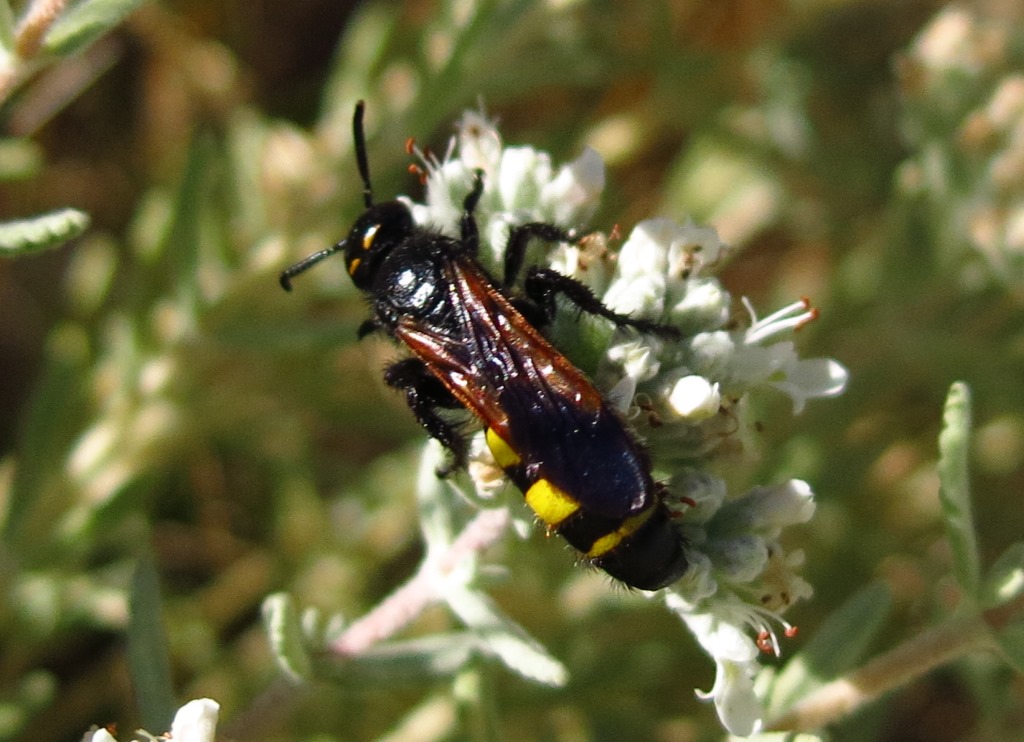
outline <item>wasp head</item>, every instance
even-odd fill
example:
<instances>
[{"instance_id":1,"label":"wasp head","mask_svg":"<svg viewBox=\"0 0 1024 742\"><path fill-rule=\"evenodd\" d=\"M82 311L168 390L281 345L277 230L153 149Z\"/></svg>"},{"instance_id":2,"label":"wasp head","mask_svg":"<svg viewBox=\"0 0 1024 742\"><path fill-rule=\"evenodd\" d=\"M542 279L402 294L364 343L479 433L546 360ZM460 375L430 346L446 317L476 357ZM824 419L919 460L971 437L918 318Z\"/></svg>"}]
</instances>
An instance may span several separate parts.
<instances>
[{"instance_id":1,"label":"wasp head","mask_svg":"<svg viewBox=\"0 0 1024 742\"><path fill-rule=\"evenodd\" d=\"M372 205L357 219L344 243L344 252L347 269L356 287L365 290L369 289L380 261L411 234L415 228L411 213L406 205L399 201L390 201Z\"/></svg>"}]
</instances>

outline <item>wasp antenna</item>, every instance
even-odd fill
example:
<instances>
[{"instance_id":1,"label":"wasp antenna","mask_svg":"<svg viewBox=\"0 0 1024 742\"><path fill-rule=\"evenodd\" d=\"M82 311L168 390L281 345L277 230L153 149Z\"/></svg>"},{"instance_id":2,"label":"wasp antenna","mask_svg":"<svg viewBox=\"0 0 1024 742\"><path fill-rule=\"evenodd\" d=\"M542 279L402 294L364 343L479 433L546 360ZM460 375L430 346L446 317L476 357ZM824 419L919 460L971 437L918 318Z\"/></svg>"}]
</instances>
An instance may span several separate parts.
<instances>
[{"instance_id":1,"label":"wasp antenna","mask_svg":"<svg viewBox=\"0 0 1024 742\"><path fill-rule=\"evenodd\" d=\"M323 260L344 248L345 242L344 240L331 247L324 249L310 255L289 267L282 272L279 277L279 283L285 291L292 291L291 279L309 269Z\"/></svg>"},{"instance_id":2,"label":"wasp antenna","mask_svg":"<svg viewBox=\"0 0 1024 742\"><path fill-rule=\"evenodd\" d=\"M363 119L365 107L365 101L359 100L356 105L353 120L353 130L355 150L358 168L364 185L363 193L365 206L369 209L373 204L372 188L370 179L366 145L363 123Z\"/></svg>"}]
</instances>

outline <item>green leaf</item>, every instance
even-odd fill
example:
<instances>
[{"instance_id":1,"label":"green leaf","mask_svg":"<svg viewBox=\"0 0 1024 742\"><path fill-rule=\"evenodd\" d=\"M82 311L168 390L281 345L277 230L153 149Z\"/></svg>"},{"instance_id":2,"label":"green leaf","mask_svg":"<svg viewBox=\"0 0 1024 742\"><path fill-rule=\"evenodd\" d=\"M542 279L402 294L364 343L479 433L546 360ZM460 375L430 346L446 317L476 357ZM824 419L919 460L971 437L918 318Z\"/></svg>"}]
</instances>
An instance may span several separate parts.
<instances>
[{"instance_id":1,"label":"green leaf","mask_svg":"<svg viewBox=\"0 0 1024 742\"><path fill-rule=\"evenodd\" d=\"M793 657L779 673L772 689L770 704L773 714L779 713L812 691L853 668L859 663L890 614L892 601L888 588L884 584L876 583L861 590L830 615L824 623L798 654Z\"/></svg>"},{"instance_id":2,"label":"green leaf","mask_svg":"<svg viewBox=\"0 0 1024 742\"><path fill-rule=\"evenodd\" d=\"M90 221L88 214L75 209L67 208L27 219L0 223L0 255L14 255L38 252L57 247L80 235L88 228Z\"/></svg>"},{"instance_id":3,"label":"green leaf","mask_svg":"<svg viewBox=\"0 0 1024 742\"><path fill-rule=\"evenodd\" d=\"M318 658L316 676L329 678L343 687L360 688L387 686L397 683L420 683L426 680L448 679L464 670L469 662L486 654L479 637L472 631L465 631L429 635L410 640L384 642L373 646L361 654L341 657L328 653Z\"/></svg>"},{"instance_id":4,"label":"green leaf","mask_svg":"<svg viewBox=\"0 0 1024 742\"><path fill-rule=\"evenodd\" d=\"M0 182L8 182L27 179L38 173L42 165L43 159L42 148L36 143L26 138L9 137L0 139Z\"/></svg>"},{"instance_id":5,"label":"green leaf","mask_svg":"<svg viewBox=\"0 0 1024 742\"><path fill-rule=\"evenodd\" d=\"M210 212L211 204L208 176L217 153L212 137L201 133L193 139L180 184L176 193L168 231L162 250L171 265L174 286L187 306L196 307L199 301L198 270L203 216Z\"/></svg>"},{"instance_id":6,"label":"green leaf","mask_svg":"<svg viewBox=\"0 0 1024 742\"><path fill-rule=\"evenodd\" d=\"M83 385L89 377L89 339L85 331L77 325L66 323L56 327L48 337L46 359L22 417L21 433L18 443L19 454L10 496L3 505L7 510L0 515L3 526L0 530L0 538L23 562L32 563L36 553L51 536L52 518L65 507L67 495L62 467L55 467L54 462L64 461L70 448L81 433L81 425L86 395Z\"/></svg>"},{"instance_id":7,"label":"green leaf","mask_svg":"<svg viewBox=\"0 0 1024 742\"><path fill-rule=\"evenodd\" d=\"M7 0L0 0L0 47L8 51L13 50L15 41L15 26L14 15L9 3Z\"/></svg>"},{"instance_id":8,"label":"green leaf","mask_svg":"<svg viewBox=\"0 0 1024 742\"><path fill-rule=\"evenodd\" d=\"M139 559L131 586L130 617L127 634L127 657L142 722L146 728L163 729L169 728L176 709L172 683L169 654L163 622L159 580L151 555L147 553Z\"/></svg>"},{"instance_id":9,"label":"green leaf","mask_svg":"<svg viewBox=\"0 0 1024 742\"><path fill-rule=\"evenodd\" d=\"M501 612L489 597L482 593L451 585L444 590L444 599L459 618L479 635L486 650L498 658L511 670L530 680L552 686L562 686L567 682L568 673L565 667L547 652L545 648L528 634L524 629Z\"/></svg>"},{"instance_id":10,"label":"green leaf","mask_svg":"<svg viewBox=\"0 0 1024 742\"><path fill-rule=\"evenodd\" d=\"M272 652L279 667L288 677L297 682L307 679L312 675L312 662L307 646L301 618L290 595L283 593L278 593L269 596L264 600L262 608L263 620Z\"/></svg>"},{"instance_id":11,"label":"green leaf","mask_svg":"<svg viewBox=\"0 0 1024 742\"><path fill-rule=\"evenodd\" d=\"M986 610L985 617L995 639L1002 649L1007 660L1020 672L1024 672L1024 542L1017 542L1009 547L998 559L986 577L982 598Z\"/></svg>"},{"instance_id":12,"label":"green leaf","mask_svg":"<svg viewBox=\"0 0 1024 742\"><path fill-rule=\"evenodd\" d=\"M944 412L944 425L939 437L939 457L940 498L947 533L953 557L953 567L956 580L965 593L974 598L979 597L981 571L976 534L974 528L970 493L968 459L971 428L971 415L970 392L966 384L958 382L951 385Z\"/></svg>"},{"instance_id":13,"label":"green leaf","mask_svg":"<svg viewBox=\"0 0 1024 742\"><path fill-rule=\"evenodd\" d=\"M338 52L324 87L323 108L319 123L319 127L330 127L335 121L348 132L355 100L365 97L367 91L373 88L374 75L387 58L400 18L393 10L383 4L363 3L355 10L345 26L345 33L338 46Z\"/></svg>"},{"instance_id":14,"label":"green leaf","mask_svg":"<svg viewBox=\"0 0 1024 742\"><path fill-rule=\"evenodd\" d=\"M84 48L101 36L116 27L129 13L142 4L143 0L84 0L71 7L55 21L46 36L43 46L44 53L60 56L68 56Z\"/></svg>"}]
</instances>

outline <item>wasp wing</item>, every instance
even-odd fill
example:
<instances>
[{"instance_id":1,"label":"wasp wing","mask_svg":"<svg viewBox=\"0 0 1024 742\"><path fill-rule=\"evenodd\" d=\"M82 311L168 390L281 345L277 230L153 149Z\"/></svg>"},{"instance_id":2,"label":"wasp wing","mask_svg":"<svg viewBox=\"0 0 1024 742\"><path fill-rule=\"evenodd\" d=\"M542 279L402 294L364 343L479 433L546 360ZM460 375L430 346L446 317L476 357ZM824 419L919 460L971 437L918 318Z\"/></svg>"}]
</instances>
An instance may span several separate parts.
<instances>
[{"instance_id":1,"label":"wasp wing","mask_svg":"<svg viewBox=\"0 0 1024 742\"><path fill-rule=\"evenodd\" d=\"M590 381L555 348L515 309L476 265L454 256L445 265L450 292L449 305L456 321L442 330L404 316L394 332L431 370L465 407L474 413L514 450L531 480L544 478L574 498L591 512L613 518L624 518L648 508L654 491L646 455Z\"/></svg>"}]
</instances>

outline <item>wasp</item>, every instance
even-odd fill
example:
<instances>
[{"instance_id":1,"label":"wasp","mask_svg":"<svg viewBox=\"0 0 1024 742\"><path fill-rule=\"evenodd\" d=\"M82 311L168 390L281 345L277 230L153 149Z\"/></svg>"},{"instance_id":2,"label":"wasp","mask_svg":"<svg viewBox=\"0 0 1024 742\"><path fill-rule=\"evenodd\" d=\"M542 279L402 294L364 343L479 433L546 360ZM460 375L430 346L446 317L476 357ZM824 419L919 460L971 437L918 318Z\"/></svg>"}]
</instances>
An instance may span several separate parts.
<instances>
[{"instance_id":1,"label":"wasp","mask_svg":"<svg viewBox=\"0 0 1024 742\"><path fill-rule=\"evenodd\" d=\"M353 119L354 146L366 208L343 240L287 268L279 277L283 289L291 290L291 279L328 257L341 252L353 284L367 296L372 314L360 327L358 337L381 331L406 347L412 355L387 367L384 382L404 393L408 406L422 427L451 453L453 468L465 464L468 446L466 437L451 420L450 410L466 409L484 424L486 442L497 463L520 490L538 518L582 554L584 560L627 585L643 590L657 590L677 580L687 568L683 541L666 504L664 487L654 481L646 452L590 380L545 338L539 329L554 316L559 295L584 311L633 330L675 336L674 328L616 313L599 301L586 286L549 268L531 267L523 279L521 297L513 292L530 239L575 242L576 234L549 223L531 222L510 229L504 261L504 281L499 284L478 261L479 233L474 213L483 192L483 173L477 170L464 201L457 239L415 223L408 207L398 200L374 203L363 124L364 103L357 103Z\"/></svg>"}]
</instances>

